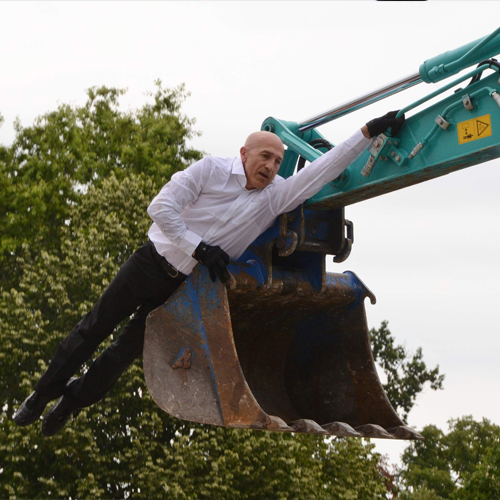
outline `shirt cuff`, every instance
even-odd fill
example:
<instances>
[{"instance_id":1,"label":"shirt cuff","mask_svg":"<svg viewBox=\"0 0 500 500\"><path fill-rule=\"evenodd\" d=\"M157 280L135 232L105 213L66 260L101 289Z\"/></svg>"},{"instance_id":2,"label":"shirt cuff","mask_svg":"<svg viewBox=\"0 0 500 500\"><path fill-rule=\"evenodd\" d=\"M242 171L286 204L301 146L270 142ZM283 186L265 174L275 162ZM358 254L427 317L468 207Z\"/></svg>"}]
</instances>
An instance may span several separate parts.
<instances>
[{"instance_id":1,"label":"shirt cuff","mask_svg":"<svg viewBox=\"0 0 500 500\"><path fill-rule=\"evenodd\" d=\"M367 147L372 142L373 138L366 138L361 130L359 128L353 136L354 137L362 144L366 144Z\"/></svg>"},{"instance_id":2,"label":"shirt cuff","mask_svg":"<svg viewBox=\"0 0 500 500\"><path fill-rule=\"evenodd\" d=\"M182 239L176 246L191 257L195 250L202 240L202 237L193 232L189 230L185 230L187 231Z\"/></svg>"}]
</instances>

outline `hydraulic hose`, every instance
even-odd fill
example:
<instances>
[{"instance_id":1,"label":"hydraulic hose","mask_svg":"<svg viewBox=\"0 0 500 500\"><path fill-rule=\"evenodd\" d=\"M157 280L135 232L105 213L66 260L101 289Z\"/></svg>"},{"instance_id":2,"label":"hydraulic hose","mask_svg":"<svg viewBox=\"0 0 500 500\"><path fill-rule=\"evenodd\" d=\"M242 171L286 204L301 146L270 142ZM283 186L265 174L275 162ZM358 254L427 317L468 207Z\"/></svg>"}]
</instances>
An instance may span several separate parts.
<instances>
[{"instance_id":1,"label":"hydraulic hose","mask_svg":"<svg viewBox=\"0 0 500 500\"><path fill-rule=\"evenodd\" d=\"M319 150L322 146L328 150L332 150L333 146L330 142L325 139L320 138L316 138L309 142L309 144ZM299 160L297 166L297 172L301 170L305 165L306 159L300 155Z\"/></svg>"},{"instance_id":2,"label":"hydraulic hose","mask_svg":"<svg viewBox=\"0 0 500 500\"><path fill-rule=\"evenodd\" d=\"M479 63L477 67L488 64L488 66L491 70L492 66L496 67L499 71L500 73L500 64L496 59L492 58L483 61ZM481 79L483 71L475 75L471 80L467 86L467 87L475 83Z\"/></svg>"}]
</instances>

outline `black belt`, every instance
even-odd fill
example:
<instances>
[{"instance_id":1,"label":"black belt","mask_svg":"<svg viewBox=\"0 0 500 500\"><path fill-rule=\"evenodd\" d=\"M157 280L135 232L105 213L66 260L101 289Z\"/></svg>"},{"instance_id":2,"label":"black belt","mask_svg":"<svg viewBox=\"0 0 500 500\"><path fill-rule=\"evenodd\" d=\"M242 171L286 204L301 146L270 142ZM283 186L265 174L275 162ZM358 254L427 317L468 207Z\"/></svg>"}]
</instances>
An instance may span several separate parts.
<instances>
[{"instance_id":1,"label":"black belt","mask_svg":"<svg viewBox=\"0 0 500 500\"><path fill-rule=\"evenodd\" d=\"M161 255L157 251L155 247L154 243L149 240L148 243L152 248L156 263L172 278L185 279L187 276L179 271L173 266Z\"/></svg>"},{"instance_id":2,"label":"black belt","mask_svg":"<svg viewBox=\"0 0 500 500\"><path fill-rule=\"evenodd\" d=\"M179 276L185 277L186 276L181 273L173 266L162 256L162 258L160 262L160 266L165 270L170 277L174 278L181 277Z\"/></svg>"}]
</instances>

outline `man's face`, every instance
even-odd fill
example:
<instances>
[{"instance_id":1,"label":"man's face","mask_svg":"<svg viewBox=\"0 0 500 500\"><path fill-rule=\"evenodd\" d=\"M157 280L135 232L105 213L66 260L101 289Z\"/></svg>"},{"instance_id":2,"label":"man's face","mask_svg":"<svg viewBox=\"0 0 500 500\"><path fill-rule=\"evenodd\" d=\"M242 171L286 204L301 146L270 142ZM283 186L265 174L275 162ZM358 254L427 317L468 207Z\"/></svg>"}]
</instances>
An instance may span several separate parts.
<instances>
[{"instance_id":1,"label":"man's face","mask_svg":"<svg viewBox=\"0 0 500 500\"><path fill-rule=\"evenodd\" d=\"M274 134L267 132L258 132L251 135L245 144L240 150L241 157L247 180L246 189L261 189L269 185L274 179L283 160L284 150L281 140Z\"/></svg>"}]
</instances>

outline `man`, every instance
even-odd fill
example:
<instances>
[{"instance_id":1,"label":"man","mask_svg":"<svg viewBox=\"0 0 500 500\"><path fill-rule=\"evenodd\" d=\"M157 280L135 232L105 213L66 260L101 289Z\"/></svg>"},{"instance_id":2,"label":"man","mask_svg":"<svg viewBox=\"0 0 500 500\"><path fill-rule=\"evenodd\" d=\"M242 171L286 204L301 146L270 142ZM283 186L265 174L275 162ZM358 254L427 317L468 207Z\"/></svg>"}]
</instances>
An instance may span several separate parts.
<instances>
[{"instance_id":1,"label":"man","mask_svg":"<svg viewBox=\"0 0 500 500\"><path fill-rule=\"evenodd\" d=\"M395 111L366 124L351 137L314 161L306 168L286 180L276 175L284 156L284 146L277 136L268 132L255 132L249 136L240 151L240 158L230 159L207 157L173 176L150 205L148 212L154 222L149 231L149 241L137 250L123 266L93 308L60 344L46 371L35 386L35 390L22 404L14 416L14 421L21 427L37 421L50 401L61 398L46 414L42 423L43 435L52 436L61 430L72 414L102 399L126 368L142 354L146 317L153 310L164 303L199 263L207 267L212 280L225 281L230 277L226 267L230 259L237 259L254 239L269 227L278 215L293 209L320 190L325 184L339 176L368 146L371 138L391 127L396 134L405 118L395 119ZM121 321L134 315L114 343L101 353L81 378L71 378Z\"/></svg>"}]
</instances>

